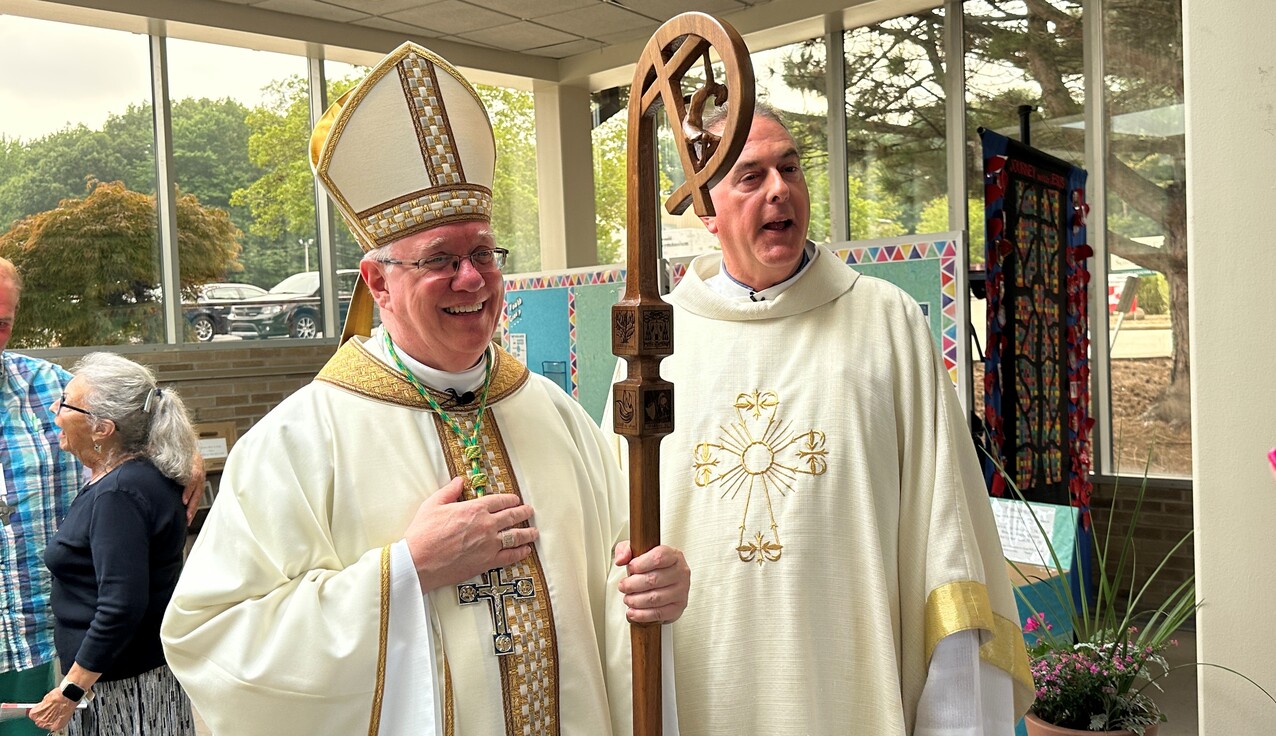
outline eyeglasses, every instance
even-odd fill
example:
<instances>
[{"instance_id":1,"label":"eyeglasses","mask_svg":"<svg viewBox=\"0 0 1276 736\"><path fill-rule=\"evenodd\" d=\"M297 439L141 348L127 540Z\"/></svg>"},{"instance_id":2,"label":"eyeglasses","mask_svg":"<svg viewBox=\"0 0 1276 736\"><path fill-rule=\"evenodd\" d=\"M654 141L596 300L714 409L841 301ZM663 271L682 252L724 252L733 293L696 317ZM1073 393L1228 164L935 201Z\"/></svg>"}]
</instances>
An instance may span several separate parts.
<instances>
[{"instance_id":1,"label":"eyeglasses","mask_svg":"<svg viewBox=\"0 0 1276 736\"><path fill-rule=\"evenodd\" d=\"M58 403L58 407L55 413L59 413L63 409L67 409L90 416L94 416L92 412L87 410L67 403L65 397L65 393L60 396Z\"/></svg>"},{"instance_id":2,"label":"eyeglasses","mask_svg":"<svg viewBox=\"0 0 1276 736\"><path fill-rule=\"evenodd\" d=\"M510 251L502 248L491 248L473 251L467 255L441 254L413 261L390 259L374 259L378 262L389 265L398 265L411 266L418 270L454 275L459 271L460 263L463 259L468 259L476 270L482 272L495 272L503 269Z\"/></svg>"}]
</instances>

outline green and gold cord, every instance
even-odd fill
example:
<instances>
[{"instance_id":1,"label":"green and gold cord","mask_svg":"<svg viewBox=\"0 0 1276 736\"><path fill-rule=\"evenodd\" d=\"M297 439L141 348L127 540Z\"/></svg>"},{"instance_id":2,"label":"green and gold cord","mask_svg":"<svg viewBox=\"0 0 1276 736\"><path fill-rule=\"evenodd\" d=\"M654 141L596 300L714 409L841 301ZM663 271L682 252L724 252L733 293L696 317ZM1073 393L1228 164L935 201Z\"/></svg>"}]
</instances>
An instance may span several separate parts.
<instances>
[{"instance_id":1,"label":"green and gold cord","mask_svg":"<svg viewBox=\"0 0 1276 736\"><path fill-rule=\"evenodd\" d=\"M467 472L467 483L475 497L485 496L488 479L479 462L484 452L478 443L491 380L492 359L489 352L484 353L485 373L482 392L473 430L467 437L457 421L443 409L405 365L395 349L388 331L383 329L384 342L388 355L392 358L399 369L442 420L451 427L461 441L465 460L469 462L470 466Z\"/></svg>"}]
</instances>

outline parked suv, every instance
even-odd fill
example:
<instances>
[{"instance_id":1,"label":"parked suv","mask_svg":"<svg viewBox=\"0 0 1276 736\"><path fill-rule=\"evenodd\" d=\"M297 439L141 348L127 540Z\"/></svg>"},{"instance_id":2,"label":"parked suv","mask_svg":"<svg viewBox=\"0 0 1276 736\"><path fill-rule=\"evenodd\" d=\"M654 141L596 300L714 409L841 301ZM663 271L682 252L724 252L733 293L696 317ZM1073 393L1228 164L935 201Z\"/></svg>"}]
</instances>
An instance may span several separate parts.
<instances>
[{"instance_id":1,"label":"parked suv","mask_svg":"<svg viewBox=\"0 0 1276 736\"><path fill-rule=\"evenodd\" d=\"M279 335L285 335L296 338L313 338L324 332L320 301L320 274L312 271L293 274L280 282L263 295L249 299L231 308L228 318L229 333L246 338L262 338ZM343 319L359 276L359 269L344 269L336 271L339 303L339 319Z\"/></svg>"},{"instance_id":2,"label":"parked suv","mask_svg":"<svg viewBox=\"0 0 1276 736\"><path fill-rule=\"evenodd\" d=\"M191 326L195 336L201 342L209 342L218 334L226 334L228 330L227 316L233 304L268 293L265 289L251 284L235 283L210 283L199 286L197 300L183 303L183 311L187 321Z\"/></svg>"}]
</instances>

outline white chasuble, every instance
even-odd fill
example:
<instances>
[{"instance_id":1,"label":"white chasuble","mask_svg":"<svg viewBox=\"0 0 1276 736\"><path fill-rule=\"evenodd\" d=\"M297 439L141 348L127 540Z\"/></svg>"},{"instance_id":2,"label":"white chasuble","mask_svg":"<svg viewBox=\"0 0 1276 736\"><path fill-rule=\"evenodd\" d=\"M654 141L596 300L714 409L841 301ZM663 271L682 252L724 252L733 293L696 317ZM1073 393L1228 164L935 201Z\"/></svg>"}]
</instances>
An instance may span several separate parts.
<instances>
[{"instance_id":1,"label":"white chasuble","mask_svg":"<svg viewBox=\"0 0 1276 736\"><path fill-rule=\"evenodd\" d=\"M977 631L981 658L1013 675L1019 713L1028 705L1031 679L998 537L962 411L916 302L891 284L859 275L821 247L805 273L772 301L725 299L703 283L719 271L720 255L700 257L673 293L675 353L661 364L661 374L675 386L675 431L661 442L662 541L682 549L694 574L689 606L674 628L679 720L683 734L912 734L932 655L939 640L961 631Z\"/></svg>"},{"instance_id":2,"label":"white chasuble","mask_svg":"<svg viewBox=\"0 0 1276 736\"><path fill-rule=\"evenodd\" d=\"M480 438L489 493L515 493L536 510L530 522L541 531L532 555L519 563L420 595L402 535L423 501L467 467L457 435L381 355L379 334L344 344L314 382L283 401L235 445L223 473L219 495L193 548L161 630L168 660L203 718L218 736L305 734L609 734L614 731L608 690L620 704L628 703L628 631L609 551L627 535L625 485L597 427L571 397L497 348ZM465 432L473 431L478 399L448 410ZM628 733L630 712L616 706L617 731Z\"/></svg>"}]
</instances>

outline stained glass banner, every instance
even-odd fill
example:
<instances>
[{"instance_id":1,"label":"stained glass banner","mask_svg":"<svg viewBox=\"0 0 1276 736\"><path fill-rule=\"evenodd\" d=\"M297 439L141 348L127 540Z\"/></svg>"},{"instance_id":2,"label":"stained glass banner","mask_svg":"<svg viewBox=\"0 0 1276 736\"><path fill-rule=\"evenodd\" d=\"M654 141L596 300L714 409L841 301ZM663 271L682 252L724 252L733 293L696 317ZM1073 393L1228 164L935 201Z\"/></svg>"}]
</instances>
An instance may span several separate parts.
<instances>
[{"instance_id":1,"label":"stained glass banner","mask_svg":"<svg viewBox=\"0 0 1276 736\"><path fill-rule=\"evenodd\" d=\"M985 367L985 419L996 460L1029 500L1088 508L1090 455L1089 378L1086 297L1089 276L1085 261L1092 254L1085 241L1085 171L1037 150L990 131L981 131L984 153L988 325ZM989 480L993 495L1004 495L1004 479L990 467Z\"/></svg>"}]
</instances>

